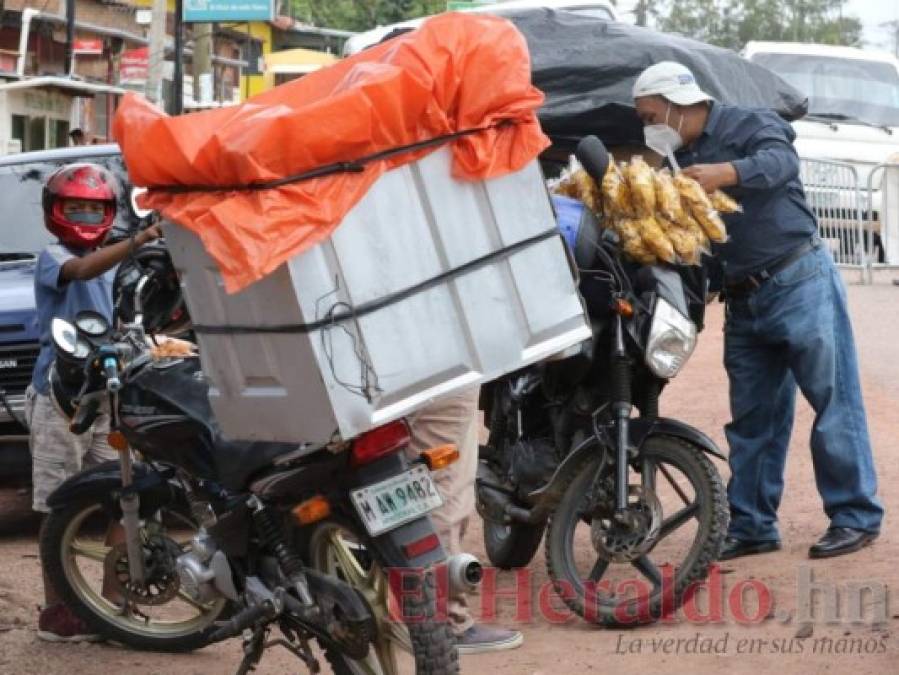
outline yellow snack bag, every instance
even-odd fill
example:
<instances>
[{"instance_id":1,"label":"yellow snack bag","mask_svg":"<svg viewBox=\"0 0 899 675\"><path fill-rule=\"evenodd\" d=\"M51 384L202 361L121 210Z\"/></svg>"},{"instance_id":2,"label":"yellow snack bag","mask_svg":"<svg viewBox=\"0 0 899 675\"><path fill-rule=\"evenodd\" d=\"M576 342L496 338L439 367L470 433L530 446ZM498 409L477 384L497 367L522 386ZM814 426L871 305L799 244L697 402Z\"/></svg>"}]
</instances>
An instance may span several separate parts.
<instances>
[{"instance_id":1,"label":"yellow snack bag","mask_svg":"<svg viewBox=\"0 0 899 675\"><path fill-rule=\"evenodd\" d=\"M675 226L671 226L666 232L677 255L684 264L691 265L700 265L702 249L699 241L695 234L688 230Z\"/></svg>"},{"instance_id":2,"label":"yellow snack bag","mask_svg":"<svg viewBox=\"0 0 899 675\"><path fill-rule=\"evenodd\" d=\"M721 214L727 214L731 213L742 212L742 207L732 198L724 192L720 190L717 190L711 194L711 201L713 208Z\"/></svg>"},{"instance_id":3,"label":"yellow snack bag","mask_svg":"<svg viewBox=\"0 0 899 675\"><path fill-rule=\"evenodd\" d=\"M682 199L686 206L695 207L699 206L708 209L713 209L709 196L697 181L679 172L673 179Z\"/></svg>"},{"instance_id":4,"label":"yellow snack bag","mask_svg":"<svg viewBox=\"0 0 899 675\"><path fill-rule=\"evenodd\" d=\"M653 265L658 263L657 259L640 238L625 240L623 244L623 249L628 256L638 263L646 265Z\"/></svg>"},{"instance_id":5,"label":"yellow snack bag","mask_svg":"<svg viewBox=\"0 0 899 675\"><path fill-rule=\"evenodd\" d=\"M705 233L712 242L719 243L724 243L727 239L727 233L725 225L719 214L712 208L704 209L696 206L692 211L693 215L699 223Z\"/></svg>"},{"instance_id":6,"label":"yellow snack bag","mask_svg":"<svg viewBox=\"0 0 899 675\"><path fill-rule=\"evenodd\" d=\"M659 210L665 218L671 221L676 222L680 219L683 209L680 195L675 185L673 177L668 169L663 169L654 173L654 180L657 206Z\"/></svg>"},{"instance_id":7,"label":"yellow snack bag","mask_svg":"<svg viewBox=\"0 0 899 675\"><path fill-rule=\"evenodd\" d=\"M641 156L634 156L623 172L629 188L634 213L639 218L653 217L656 207L656 199L655 182L652 170Z\"/></svg>"},{"instance_id":8,"label":"yellow snack bag","mask_svg":"<svg viewBox=\"0 0 899 675\"><path fill-rule=\"evenodd\" d=\"M639 219L638 224L643 242L647 249L653 253L658 259L670 263L674 263L677 258L676 253L671 241L663 230L656 221L654 217Z\"/></svg>"},{"instance_id":9,"label":"yellow snack bag","mask_svg":"<svg viewBox=\"0 0 899 675\"><path fill-rule=\"evenodd\" d=\"M610 161L602 182L602 195L606 214L611 217L628 217L632 212L631 198L628 186L620 169L614 161Z\"/></svg>"},{"instance_id":10,"label":"yellow snack bag","mask_svg":"<svg viewBox=\"0 0 899 675\"><path fill-rule=\"evenodd\" d=\"M626 242L641 239L641 232L637 221L629 218L617 218L614 223L614 229L622 240Z\"/></svg>"}]
</instances>

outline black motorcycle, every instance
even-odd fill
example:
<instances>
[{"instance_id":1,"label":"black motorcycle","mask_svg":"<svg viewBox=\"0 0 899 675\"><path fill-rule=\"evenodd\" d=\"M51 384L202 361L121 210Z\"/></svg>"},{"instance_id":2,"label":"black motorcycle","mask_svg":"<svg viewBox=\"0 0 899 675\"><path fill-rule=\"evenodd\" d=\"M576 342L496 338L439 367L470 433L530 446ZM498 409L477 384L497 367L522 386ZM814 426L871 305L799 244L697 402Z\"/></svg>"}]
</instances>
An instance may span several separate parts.
<instances>
[{"instance_id":1,"label":"black motorcycle","mask_svg":"<svg viewBox=\"0 0 899 675\"><path fill-rule=\"evenodd\" d=\"M286 647L316 673L319 665L309 643L316 640L335 673L396 673L403 651L413 655L417 673L441 674L459 671L454 639L437 606L434 568L446 560L427 513L441 503L429 473L455 459L453 448L437 448L410 465L401 451L409 442L408 427L400 420L348 441L322 448L270 443L228 442L221 437L208 402L208 385L195 355L161 356L144 334L140 299L153 274L144 274L135 285L136 322L115 331L102 316L85 311L72 324L54 319L52 331L57 357L51 373L52 397L78 434L90 428L105 409L111 416L110 444L120 451L120 460L91 468L65 482L47 501L51 509L41 537L41 558L47 575L61 596L92 629L108 638L143 650L186 651L242 635L245 656L238 672L248 672L272 644ZM471 558L450 560L448 583L475 584L481 568ZM268 638L273 627L280 628L282 638Z\"/></svg>"},{"instance_id":2,"label":"black motorcycle","mask_svg":"<svg viewBox=\"0 0 899 675\"><path fill-rule=\"evenodd\" d=\"M622 257L617 239L585 209L572 252L580 272L580 289L593 329L593 339L570 353L495 381L482 389L481 405L490 431L486 446L481 446L476 505L484 521L484 542L490 562L505 569L526 566L534 556L545 533L546 564L558 594L573 611L590 621L610 625L644 623L676 610L717 558L728 525L726 499L722 481L709 456L724 458L709 437L684 423L659 416L659 399L666 382L677 375L691 354L704 316L706 282L702 271L676 267L632 265ZM596 181L601 182L610 158L599 140L588 136L578 147L577 158Z\"/></svg>"}]
</instances>

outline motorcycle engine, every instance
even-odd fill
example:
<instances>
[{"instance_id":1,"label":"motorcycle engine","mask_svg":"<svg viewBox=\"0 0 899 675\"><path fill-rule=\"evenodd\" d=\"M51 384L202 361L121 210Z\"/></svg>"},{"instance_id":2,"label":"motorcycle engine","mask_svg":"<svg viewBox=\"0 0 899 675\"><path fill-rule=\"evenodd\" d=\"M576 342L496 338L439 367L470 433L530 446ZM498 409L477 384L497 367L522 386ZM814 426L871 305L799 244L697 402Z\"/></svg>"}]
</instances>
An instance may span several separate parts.
<instances>
[{"instance_id":1,"label":"motorcycle engine","mask_svg":"<svg viewBox=\"0 0 899 675\"><path fill-rule=\"evenodd\" d=\"M526 440L520 440L514 444L511 450L510 473L512 484L517 486L520 495L524 496L545 485L551 478L558 464L555 447L550 439L535 438Z\"/></svg>"},{"instance_id":2,"label":"motorcycle engine","mask_svg":"<svg viewBox=\"0 0 899 675\"><path fill-rule=\"evenodd\" d=\"M195 601L206 604L223 596L232 600L237 600L238 596L233 580L231 567L224 553L218 550L214 540L209 534L201 531L192 540L191 551L178 557L176 567L180 581L181 589Z\"/></svg>"}]
</instances>

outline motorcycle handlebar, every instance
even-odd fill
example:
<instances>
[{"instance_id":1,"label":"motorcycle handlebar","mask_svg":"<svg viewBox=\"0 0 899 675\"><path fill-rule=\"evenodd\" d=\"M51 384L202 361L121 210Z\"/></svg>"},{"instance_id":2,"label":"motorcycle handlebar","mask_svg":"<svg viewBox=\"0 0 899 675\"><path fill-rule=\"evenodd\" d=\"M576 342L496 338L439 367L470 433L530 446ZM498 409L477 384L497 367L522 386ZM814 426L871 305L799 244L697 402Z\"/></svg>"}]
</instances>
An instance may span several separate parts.
<instances>
[{"instance_id":1,"label":"motorcycle handlebar","mask_svg":"<svg viewBox=\"0 0 899 675\"><path fill-rule=\"evenodd\" d=\"M96 397L91 397L83 401L78 406L75 415L70 423L69 430L76 435L82 434L92 427L99 414L100 408L100 399Z\"/></svg>"}]
</instances>

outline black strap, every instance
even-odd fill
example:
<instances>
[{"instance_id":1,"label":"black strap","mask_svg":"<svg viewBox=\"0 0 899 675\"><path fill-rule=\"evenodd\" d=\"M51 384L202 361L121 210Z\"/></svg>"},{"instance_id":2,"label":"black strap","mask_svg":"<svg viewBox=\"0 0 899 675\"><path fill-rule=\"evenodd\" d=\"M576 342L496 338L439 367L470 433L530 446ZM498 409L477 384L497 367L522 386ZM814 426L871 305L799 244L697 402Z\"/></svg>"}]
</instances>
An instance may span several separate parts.
<instances>
[{"instance_id":1,"label":"black strap","mask_svg":"<svg viewBox=\"0 0 899 675\"><path fill-rule=\"evenodd\" d=\"M758 271L733 284L727 284L725 292L733 296L742 295L757 289L772 277L811 251L821 246L821 240L816 237L797 247L768 267Z\"/></svg>"},{"instance_id":2,"label":"black strap","mask_svg":"<svg viewBox=\"0 0 899 675\"><path fill-rule=\"evenodd\" d=\"M408 152L442 145L459 138L516 123L514 120L501 120L493 125L463 130L431 139L393 148L364 156L354 160L337 162L297 174L273 180L239 185L165 185L149 186L149 190L174 194L181 194L201 192L217 192L258 191L278 188L288 184L341 173L363 172L366 164Z\"/></svg>"},{"instance_id":3,"label":"black strap","mask_svg":"<svg viewBox=\"0 0 899 675\"><path fill-rule=\"evenodd\" d=\"M253 334L305 334L352 319L356 319L430 289L446 281L474 271L487 265L507 258L533 245L551 238L561 236L557 227L544 232L499 250L487 254L423 282L383 297L343 311L330 313L327 317L310 323L263 326L236 325L224 326L194 325L193 330L198 333L214 335Z\"/></svg>"}]
</instances>

